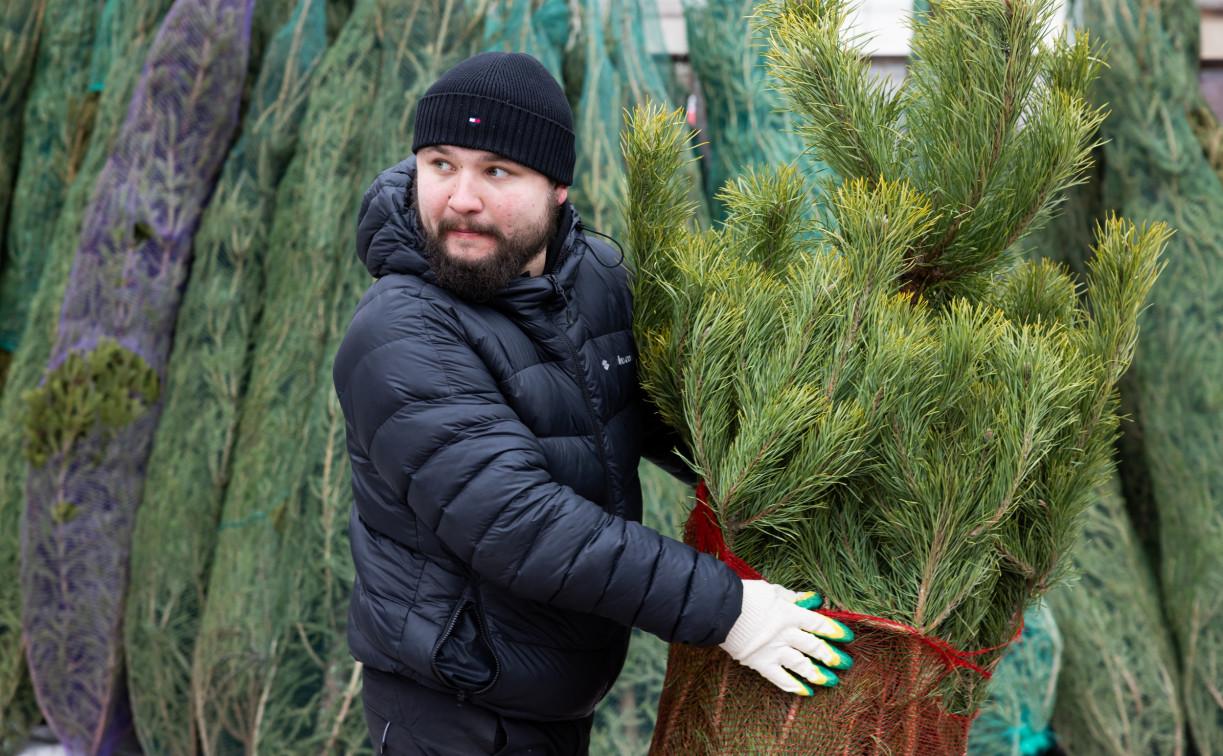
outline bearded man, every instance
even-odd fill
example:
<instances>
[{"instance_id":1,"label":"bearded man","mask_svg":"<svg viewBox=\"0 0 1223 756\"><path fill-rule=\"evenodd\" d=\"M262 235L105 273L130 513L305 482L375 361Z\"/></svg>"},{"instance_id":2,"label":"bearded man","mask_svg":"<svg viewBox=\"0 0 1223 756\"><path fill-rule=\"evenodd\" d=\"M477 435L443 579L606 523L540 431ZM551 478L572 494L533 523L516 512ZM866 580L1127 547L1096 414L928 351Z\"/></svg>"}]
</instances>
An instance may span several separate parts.
<instances>
[{"instance_id":1,"label":"bearded man","mask_svg":"<svg viewBox=\"0 0 1223 756\"><path fill-rule=\"evenodd\" d=\"M608 244L588 238L568 199L575 158L572 113L560 86L536 59L517 53L486 53L466 60L442 76L417 103L413 156L382 173L365 194L358 222L357 252L376 279L358 306L334 364L334 383L345 415L354 496L349 538L356 571L348 629L351 654L365 664L363 699L375 751L384 754L586 754L594 707L620 674L632 625L674 642L723 648L788 691L812 694L798 676L818 685L835 683L835 675L809 658L843 669L849 658L816 636L845 640L848 630L795 604L805 597L762 581L741 581L724 563L640 525L642 502L636 467L644 451L668 466L674 442L644 404L636 377L627 273Z\"/></svg>"}]
</instances>

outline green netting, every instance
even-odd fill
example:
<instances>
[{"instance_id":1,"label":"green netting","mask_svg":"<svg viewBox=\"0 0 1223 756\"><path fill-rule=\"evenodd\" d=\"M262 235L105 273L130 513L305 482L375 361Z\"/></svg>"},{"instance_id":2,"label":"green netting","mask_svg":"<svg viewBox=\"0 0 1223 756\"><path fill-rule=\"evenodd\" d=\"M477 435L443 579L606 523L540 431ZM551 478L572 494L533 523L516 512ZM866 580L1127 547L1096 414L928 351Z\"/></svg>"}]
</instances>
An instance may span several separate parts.
<instances>
[{"instance_id":1,"label":"green netting","mask_svg":"<svg viewBox=\"0 0 1223 756\"><path fill-rule=\"evenodd\" d=\"M291 519L295 532L285 537L298 546L285 568L297 574L287 612L304 627L323 669L322 685L311 705L319 710L314 741L322 743L324 752L363 753L369 746L360 694L360 664L354 662L348 651L345 629L349 597L354 574L346 536L353 501L344 420L331 380L320 380L311 401L301 455L311 461L302 478L299 515ZM376 96L364 140L361 187L384 169L402 160L410 152L416 101L443 72L479 50L484 20L477 2L475 13L462 7L452 8L437 0L401 2L383 9L381 26L396 43L383 46ZM370 273L356 256L350 234L339 249L337 285L327 307L324 366L331 366L358 300L371 283ZM272 695L302 696L283 684L272 688Z\"/></svg>"},{"instance_id":2,"label":"green netting","mask_svg":"<svg viewBox=\"0 0 1223 756\"><path fill-rule=\"evenodd\" d=\"M262 299L264 266L277 188L294 149L311 74L326 47L324 0L301 0L270 41L244 121L244 133L233 148L195 238L194 264L180 313L165 384L165 405L148 465L148 474L134 535L125 629L132 702L137 732L146 753L195 754L195 720L190 693L191 660L204 602L223 494L229 477L238 406L246 377L248 345Z\"/></svg>"},{"instance_id":3,"label":"green netting","mask_svg":"<svg viewBox=\"0 0 1223 756\"><path fill-rule=\"evenodd\" d=\"M14 352L24 330L28 308L47 258L46 251L67 190L76 176L88 145L98 96L88 91L91 52L94 44L98 12L97 0L64 0L47 6L42 37L24 111L20 147L21 161L14 188L5 243L5 257L0 269L0 350Z\"/></svg>"},{"instance_id":4,"label":"green netting","mask_svg":"<svg viewBox=\"0 0 1223 756\"><path fill-rule=\"evenodd\" d=\"M625 110L649 98L656 102L666 102L673 95L669 58L654 53L647 41L647 29L658 30L657 10L653 0L627 0L623 2L606 2L602 0L581 0L577 7L575 24L579 31L565 65L567 91L572 92L580 82L580 95L574 104L577 155L571 199L586 226L618 238L622 237L625 227L620 210L620 200L623 190L623 167L619 146Z\"/></svg>"},{"instance_id":5,"label":"green netting","mask_svg":"<svg viewBox=\"0 0 1223 756\"><path fill-rule=\"evenodd\" d=\"M284 24L300 5L299 0L256 0L252 21L251 36L251 63L249 69L248 84L255 85L269 54L269 48L277 36L285 36ZM318 0L322 31L319 47L326 46L326 0ZM254 124L250 109L255 107L252 90L248 109L243 114L243 121ZM312 51L306 48L301 54L308 57ZM313 26L313 19L309 24ZM313 51L317 54L321 51Z\"/></svg>"},{"instance_id":6,"label":"green netting","mask_svg":"<svg viewBox=\"0 0 1223 756\"><path fill-rule=\"evenodd\" d=\"M29 463L21 535L22 621L31 680L48 723L69 752L107 754L131 727L123 664L122 621L133 525L161 404L159 396L199 216L213 190L237 126L247 68L250 21L255 0L175 0L152 42L127 112L90 198L42 387L26 394L26 458Z\"/></svg>"},{"instance_id":7,"label":"green netting","mask_svg":"<svg viewBox=\"0 0 1223 756\"><path fill-rule=\"evenodd\" d=\"M27 89L33 67L45 6L45 0L5 0L0 6L0 242L2 242L16 175L22 138L22 119ZM0 351L11 353L15 346L11 341L6 343L0 333ZM4 372L8 359L6 355L0 363L0 386L3 381ZM0 268L5 267L4 259L0 257Z\"/></svg>"},{"instance_id":8,"label":"green netting","mask_svg":"<svg viewBox=\"0 0 1223 756\"><path fill-rule=\"evenodd\" d=\"M344 632L352 570L346 543L351 496L342 417L326 370L360 296L371 280L352 248L352 230L361 192L376 174L409 153L415 98L445 69L479 49L485 19L447 2L363 2L357 4L335 44L328 50L311 93L300 145L279 192L267 268L267 289L248 390L238 427L233 478L227 491L202 631L197 643L193 687L202 708L198 723L206 751L227 754L257 747L279 753L355 752L367 747L359 690L359 668L348 655Z\"/></svg>"},{"instance_id":9,"label":"green netting","mask_svg":"<svg viewBox=\"0 0 1223 756\"><path fill-rule=\"evenodd\" d=\"M1064 640L1063 666L1058 683L1058 703L1053 716L1055 732L1066 752L1075 756L1171 756L1187 753L1182 706L1178 699L1178 674L1170 636L1161 610L1158 587L1114 482L1100 490L1073 558L1080 580L1052 591L1046 599L1056 615Z\"/></svg>"},{"instance_id":10,"label":"green netting","mask_svg":"<svg viewBox=\"0 0 1223 756\"><path fill-rule=\"evenodd\" d=\"M66 285L80 236L84 213L98 177L110 153L111 144L125 115L149 45L169 4L169 0L107 0L107 24L99 28L98 40L105 39L108 46L124 53L114 57L92 127L92 137L79 169L74 174L60 213L45 248L44 274L30 304L26 329L14 357L0 402L0 537L5 540L0 546L0 647L0 719L6 718L7 707L26 671L21 649L18 547L19 521L25 498L26 464L22 451L21 418L25 410L22 394L38 385L55 339Z\"/></svg>"},{"instance_id":11,"label":"green netting","mask_svg":"<svg viewBox=\"0 0 1223 756\"><path fill-rule=\"evenodd\" d=\"M329 44L336 39L350 16L354 5L354 0L327 0L327 37Z\"/></svg>"},{"instance_id":12,"label":"green netting","mask_svg":"<svg viewBox=\"0 0 1223 756\"><path fill-rule=\"evenodd\" d=\"M287 564L300 545L285 541L300 503L298 486L309 461L300 455L305 419L322 370L326 304L334 288L337 252L349 240L359 188L359 167L365 116L372 104L380 52L378 0L362 0L325 56L312 84L299 144L278 192L265 269L266 289L247 393L241 407L233 452L233 476L225 495L205 607L193 662L192 695L197 704L197 728L206 754L254 752L260 748L292 753L297 739L312 734L299 720L298 701L269 695L270 686L282 675L292 680L311 679L311 662L291 617L285 615L283 586L295 579Z\"/></svg>"},{"instance_id":13,"label":"green netting","mask_svg":"<svg viewBox=\"0 0 1223 756\"><path fill-rule=\"evenodd\" d=\"M617 110L622 98L622 83L611 59L605 35L611 30L609 4L596 0L582 0L577 10L579 32L577 54L582 56L582 70L581 97L574 107L577 155L571 199L583 221L590 227L618 236L622 226L617 210L621 170L618 150L620 123Z\"/></svg>"},{"instance_id":14,"label":"green netting","mask_svg":"<svg viewBox=\"0 0 1223 756\"><path fill-rule=\"evenodd\" d=\"M631 0L623 3L612 3L611 23L614 43L609 38L609 50L622 78L623 96L617 121L623 122L624 111L650 100L657 102L666 100L672 108L684 105L672 68L670 58L663 45L659 15L656 0Z\"/></svg>"},{"instance_id":15,"label":"green netting","mask_svg":"<svg viewBox=\"0 0 1223 756\"><path fill-rule=\"evenodd\" d=\"M539 60L558 80L562 80L562 56L569 34L569 8L564 0L503 0L490 8L485 20L485 51L510 51L527 53Z\"/></svg>"},{"instance_id":16,"label":"green netting","mask_svg":"<svg viewBox=\"0 0 1223 756\"><path fill-rule=\"evenodd\" d=\"M727 212L716 195L725 183L737 176L746 167L777 166L798 161L805 150L801 139L790 131L789 117L782 112L782 100L773 89L764 64L763 51L749 22L758 0L684 0L690 64L699 82L704 105L702 140L709 144L706 159L701 161L706 194L709 198L711 215L716 220L724 219Z\"/></svg>"},{"instance_id":17,"label":"green netting","mask_svg":"<svg viewBox=\"0 0 1223 756\"><path fill-rule=\"evenodd\" d=\"M1056 699L1057 684L1063 655L1063 641L1053 614L1046 605L1042 604L1028 610L1022 635L995 669L989 688L990 694L970 728L967 752L968 756L1036 756L1053 747L1054 741L1049 725Z\"/></svg>"},{"instance_id":18,"label":"green netting","mask_svg":"<svg viewBox=\"0 0 1223 756\"><path fill-rule=\"evenodd\" d=\"M1192 117L1200 101L1195 60L1185 52L1196 48L1195 9L1191 0L1169 2L1082 0L1082 22L1109 44L1109 67L1101 77L1096 97L1109 103L1113 114L1101 128L1104 145L1103 206L1142 220L1163 220L1177 230L1168 247L1168 266L1152 294L1152 304L1143 319L1131 401L1144 448L1140 458L1127 460L1121 469L1147 469L1159 525L1164 612L1178 641L1185 711L1198 751L1205 756L1223 753L1223 465L1223 256L1223 186L1197 141Z\"/></svg>"},{"instance_id":19,"label":"green netting","mask_svg":"<svg viewBox=\"0 0 1223 756\"><path fill-rule=\"evenodd\" d=\"M31 732L37 724L43 721L28 674L19 679L19 687L8 700L8 708L0 708L0 756L15 756L26 749Z\"/></svg>"}]
</instances>

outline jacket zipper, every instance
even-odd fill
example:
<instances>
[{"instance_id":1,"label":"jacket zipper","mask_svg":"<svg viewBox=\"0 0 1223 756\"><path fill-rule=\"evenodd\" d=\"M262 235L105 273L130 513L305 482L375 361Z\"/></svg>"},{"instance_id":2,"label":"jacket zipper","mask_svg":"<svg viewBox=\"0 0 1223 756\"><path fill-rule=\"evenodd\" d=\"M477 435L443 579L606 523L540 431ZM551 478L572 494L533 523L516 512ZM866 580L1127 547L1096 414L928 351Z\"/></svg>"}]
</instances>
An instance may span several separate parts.
<instances>
[{"instance_id":1,"label":"jacket zipper","mask_svg":"<svg viewBox=\"0 0 1223 756\"><path fill-rule=\"evenodd\" d=\"M473 594L478 595L469 584L460 596L459 603L449 620L442 634L436 643L430 658L430 665L434 677L439 680L445 679L440 673L436 665L437 656L441 649L449 638L453 634L454 628L466 605L470 603L475 609L480 639L489 651L494 663L494 676L488 685L477 691L468 691L459 687L457 694L459 704L463 704L470 695L478 695L491 689L499 679L501 669L500 660L488 637L488 631L483 613L483 609L477 598L473 598Z\"/></svg>"},{"instance_id":2,"label":"jacket zipper","mask_svg":"<svg viewBox=\"0 0 1223 756\"><path fill-rule=\"evenodd\" d=\"M430 657L430 665L432 673L437 680L445 682L446 678L438 670L436 662L441 649L452 634L469 596L470 589L466 588L461 595L458 604L452 613L443 632L435 644ZM460 688L459 693L459 700L461 704L467 693Z\"/></svg>"},{"instance_id":3,"label":"jacket zipper","mask_svg":"<svg viewBox=\"0 0 1223 756\"><path fill-rule=\"evenodd\" d=\"M605 449L603 432L596 412L594 408L590 390L584 379L584 373L577 350L564 329L558 327L558 333L568 348L575 371L575 377L583 397L591 421L595 439L596 448L604 476L605 489L609 497L613 496L612 478ZM573 325L575 319L569 299L554 274L548 274L547 278L564 303L567 325Z\"/></svg>"},{"instance_id":4,"label":"jacket zipper","mask_svg":"<svg viewBox=\"0 0 1223 756\"><path fill-rule=\"evenodd\" d=\"M501 668L500 660L491 642L478 587L473 590L474 596L473 600L479 632L480 639L486 647L494 663L494 674L489 684L477 693L482 693L491 689L495 686L499 679Z\"/></svg>"}]
</instances>

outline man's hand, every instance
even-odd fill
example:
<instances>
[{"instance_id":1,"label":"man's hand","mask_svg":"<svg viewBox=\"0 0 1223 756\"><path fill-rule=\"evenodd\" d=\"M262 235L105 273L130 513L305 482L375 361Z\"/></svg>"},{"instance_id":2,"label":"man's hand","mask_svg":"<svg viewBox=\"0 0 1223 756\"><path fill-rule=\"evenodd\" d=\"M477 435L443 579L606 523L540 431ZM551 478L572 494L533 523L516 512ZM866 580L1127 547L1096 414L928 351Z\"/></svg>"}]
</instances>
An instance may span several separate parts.
<instances>
[{"instance_id":1,"label":"man's hand","mask_svg":"<svg viewBox=\"0 0 1223 756\"><path fill-rule=\"evenodd\" d=\"M721 647L733 658L756 671L784 691L809 696L814 690L800 680L805 679L816 685L833 686L839 682L837 676L827 668L848 669L852 662L849 656L835 649L823 639L845 642L853 639L852 631L840 623L811 611L821 604L821 598L813 593L798 593L762 580L744 580L743 586L742 611ZM821 661L826 667L813 663L812 658Z\"/></svg>"}]
</instances>

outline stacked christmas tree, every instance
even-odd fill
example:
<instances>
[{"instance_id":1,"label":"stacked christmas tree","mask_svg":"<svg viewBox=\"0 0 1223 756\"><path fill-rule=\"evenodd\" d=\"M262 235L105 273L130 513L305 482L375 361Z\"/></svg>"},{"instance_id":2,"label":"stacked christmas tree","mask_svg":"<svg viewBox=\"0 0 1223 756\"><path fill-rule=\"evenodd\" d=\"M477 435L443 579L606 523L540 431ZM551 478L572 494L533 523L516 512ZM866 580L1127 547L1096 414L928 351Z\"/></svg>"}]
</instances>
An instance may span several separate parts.
<instances>
[{"instance_id":1,"label":"stacked christmas tree","mask_svg":"<svg viewBox=\"0 0 1223 756\"><path fill-rule=\"evenodd\" d=\"M771 167L728 184L720 197L730 214L718 231L691 231L681 172L687 145L679 115L640 109L624 145L629 171L626 215L638 271L635 294L642 379L666 420L680 432L705 483L687 535L694 543L790 589L816 589L859 636L847 649L856 662L838 690L803 699L782 694L720 652L674 647L654 744L659 752L963 753L969 718L985 695L987 673L1019 628L1024 610L1062 576L1094 487L1108 475L1115 427L1115 383L1131 359L1142 302L1156 277L1166 230L1113 220L1101 227L1083 302L1067 272L1044 262L1019 263L1022 236L1047 217L1084 168L1101 112L1085 99L1101 59L1085 33L1044 41L1052 10L1048 0L936 2L914 32L914 60L907 83L896 91L869 75L860 47L845 40L846 4L837 0L766 2L757 18L770 40L770 68L791 108L795 129L836 174L814 188L823 203L811 208L807 180L791 166Z\"/></svg>"}]
</instances>

